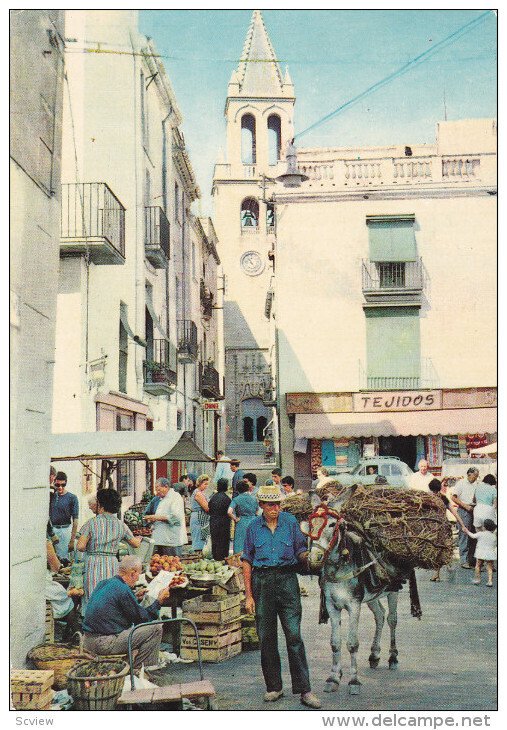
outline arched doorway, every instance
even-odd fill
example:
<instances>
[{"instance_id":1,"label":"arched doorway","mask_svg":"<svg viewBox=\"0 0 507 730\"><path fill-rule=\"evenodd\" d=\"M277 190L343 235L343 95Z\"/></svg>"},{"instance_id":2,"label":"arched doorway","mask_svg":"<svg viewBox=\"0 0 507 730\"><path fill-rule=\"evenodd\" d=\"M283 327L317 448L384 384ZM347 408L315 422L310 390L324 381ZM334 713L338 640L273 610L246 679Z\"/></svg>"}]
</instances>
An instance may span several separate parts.
<instances>
[{"instance_id":1,"label":"arched doorway","mask_svg":"<svg viewBox=\"0 0 507 730\"><path fill-rule=\"evenodd\" d=\"M242 415L244 442L258 441L259 442L263 441L264 435L264 430L270 418L270 411L262 402L261 398L249 398L242 401Z\"/></svg>"}]
</instances>

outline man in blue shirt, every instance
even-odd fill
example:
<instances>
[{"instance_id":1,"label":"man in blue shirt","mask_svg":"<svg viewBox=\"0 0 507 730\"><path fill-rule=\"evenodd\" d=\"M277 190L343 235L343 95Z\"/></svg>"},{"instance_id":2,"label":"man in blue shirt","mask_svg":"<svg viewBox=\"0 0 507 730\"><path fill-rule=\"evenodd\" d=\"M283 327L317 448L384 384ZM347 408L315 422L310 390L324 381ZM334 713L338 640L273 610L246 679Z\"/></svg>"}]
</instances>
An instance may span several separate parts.
<instances>
[{"instance_id":1,"label":"man in blue shirt","mask_svg":"<svg viewBox=\"0 0 507 730\"><path fill-rule=\"evenodd\" d=\"M74 551L76 533L78 527L79 505L78 499L76 495L66 491L67 479L67 475L63 472L59 471L56 475L54 482L55 491L50 496L49 516L54 532L58 539L58 542L55 547L58 557L62 560L67 560L69 556L69 551Z\"/></svg>"},{"instance_id":2,"label":"man in blue shirt","mask_svg":"<svg viewBox=\"0 0 507 730\"><path fill-rule=\"evenodd\" d=\"M101 655L126 654L128 649L128 637L133 626L158 619L158 612L169 596L169 588L160 590L157 600L147 607L140 606L134 593L133 589L139 578L142 568L142 561L136 556L126 556L121 560L118 576L98 582L88 602L83 622L84 648L93 654ZM146 669L157 667L162 633L162 624L153 626L146 626L139 629L134 633L132 644L133 649L137 649L137 655L134 660L134 668L139 668L144 664Z\"/></svg>"},{"instance_id":3,"label":"man in blue shirt","mask_svg":"<svg viewBox=\"0 0 507 730\"><path fill-rule=\"evenodd\" d=\"M243 479L244 473L240 468L240 461L236 459L232 459L230 463L230 467L233 474L232 479L232 495L233 497L237 496L237 485L239 481Z\"/></svg>"},{"instance_id":4,"label":"man in blue shirt","mask_svg":"<svg viewBox=\"0 0 507 730\"><path fill-rule=\"evenodd\" d=\"M316 709L322 707L319 699L311 691L305 648L301 635L301 624L302 610L296 570L299 562L304 563L307 558L307 544L294 515L280 511L282 496L280 488L276 486L265 486L258 489L257 498L263 514L253 519L247 529L242 558L245 583L246 605L247 612L256 616L256 624L260 642L262 671L266 685L265 702L274 702L283 697L280 656L278 651L277 626L279 618L285 634L293 694L301 694L301 703Z\"/></svg>"}]
</instances>

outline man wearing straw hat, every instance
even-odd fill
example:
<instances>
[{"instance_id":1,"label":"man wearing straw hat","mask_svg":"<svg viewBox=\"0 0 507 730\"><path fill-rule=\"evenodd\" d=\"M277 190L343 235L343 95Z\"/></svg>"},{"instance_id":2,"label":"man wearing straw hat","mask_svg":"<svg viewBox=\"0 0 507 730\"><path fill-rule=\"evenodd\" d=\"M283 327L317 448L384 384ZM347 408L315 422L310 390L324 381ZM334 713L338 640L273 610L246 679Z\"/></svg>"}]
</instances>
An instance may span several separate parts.
<instances>
[{"instance_id":1,"label":"man wearing straw hat","mask_svg":"<svg viewBox=\"0 0 507 730\"><path fill-rule=\"evenodd\" d=\"M296 570L299 562L304 563L307 556L307 545L296 518L287 512L281 512L282 493L277 485L261 487L256 495L263 514L254 518L247 529L242 558L245 582L246 608L248 613L256 615L256 624L260 642L262 671L266 685L265 702L274 702L283 697L280 655L278 651L277 626L279 617L285 636L291 676L293 694L300 694L302 704L317 709L322 707L318 697L311 692L308 667L304 645L301 635L302 608Z\"/></svg>"}]
</instances>

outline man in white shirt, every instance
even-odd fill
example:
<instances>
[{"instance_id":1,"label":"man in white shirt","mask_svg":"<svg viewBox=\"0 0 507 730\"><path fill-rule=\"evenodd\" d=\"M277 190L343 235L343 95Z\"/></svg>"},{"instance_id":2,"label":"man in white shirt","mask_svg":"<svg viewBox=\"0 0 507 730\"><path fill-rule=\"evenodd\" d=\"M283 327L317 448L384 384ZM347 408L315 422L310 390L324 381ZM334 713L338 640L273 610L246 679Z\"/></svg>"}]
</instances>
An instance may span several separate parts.
<instances>
[{"instance_id":1,"label":"man in white shirt","mask_svg":"<svg viewBox=\"0 0 507 730\"><path fill-rule=\"evenodd\" d=\"M145 515L144 520L152 524L153 528L153 539L155 543L154 551L160 555L175 556L182 557L182 546L188 542L185 520L184 500L181 495L172 489L169 481L165 478L159 478L156 483L157 494L162 497L153 515Z\"/></svg>"},{"instance_id":2,"label":"man in white shirt","mask_svg":"<svg viewBox=\"0 0 507 730\"><path fill-rule=\"evenodd\" d=\"M421 459L418 463L418 471L411 475L409 483L409 488L429 492L429 483L435 476L428 470L428 463L425 459Z\"/></svg>"},{"instance_id":3,"label":"man in white shirt","mask_svg":"<svg viewBox=\"0 0 507 730\"><path fill-rule=\"evenodd\" d=\"M457 513L461 518L467 530L473 533L475 530L473 526L473 517L475 492L479 475L479 470L475 467L470 467L467 471L466 479L460 478L454 485L451 496L452 501L458 506ZM461 568L472 568L476 562L473 556L475 545L463 530L459 524L458 544L460 556Z\"/></svg>"}]
</instances>

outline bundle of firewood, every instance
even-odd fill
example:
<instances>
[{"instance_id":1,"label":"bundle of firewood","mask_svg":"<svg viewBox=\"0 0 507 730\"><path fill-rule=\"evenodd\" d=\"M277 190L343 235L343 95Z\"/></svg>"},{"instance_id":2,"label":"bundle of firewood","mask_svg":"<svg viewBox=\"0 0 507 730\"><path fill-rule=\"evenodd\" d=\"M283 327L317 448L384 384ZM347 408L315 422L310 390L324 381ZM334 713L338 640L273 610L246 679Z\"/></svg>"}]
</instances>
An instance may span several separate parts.
<instances>
[{"instance_id":1,"label":"bundle of firewood","mask_svg":"<svg viewBox=\"0 0 507 730\"><path fill-rule=\"evenodd\" d=\"M406 566L438 569L452 560L453 546L451 529L443 502L433 494L418 490L401 490L389 488L358 486L350 497L341 505L340 512L349 527L360 534L375 552L392 562Z\"/></svg>"},{"instance_id":2,"label":"bundle of firewood","mask_svg":"<svg viewBox=\"0 0 507 730\"><path fill-rule=\"evenodd\" d=\"M300 522L307 519L313 511L313 509L310 498L307 494L303 494L299 495L295 494L286 497L282 502L281 505L282 510L294 515Z\"/></svg>"}]
</instances>

